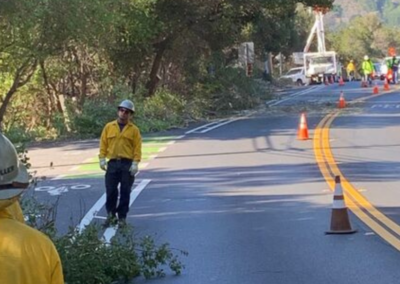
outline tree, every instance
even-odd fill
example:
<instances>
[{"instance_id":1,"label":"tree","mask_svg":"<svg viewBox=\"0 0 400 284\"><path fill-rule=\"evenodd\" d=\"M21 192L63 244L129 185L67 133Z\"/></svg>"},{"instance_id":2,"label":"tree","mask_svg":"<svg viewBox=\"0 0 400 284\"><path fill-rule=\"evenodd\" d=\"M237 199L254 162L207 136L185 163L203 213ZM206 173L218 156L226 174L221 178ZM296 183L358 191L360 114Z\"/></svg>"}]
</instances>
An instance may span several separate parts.
<instances>
[{"instance_id":1,"label":"tree","mask_svg":"<svg viewBox=\"0 0 400 284\"><path fill-rule=\"evenodd\" d=\"M0 11L0 24L2 31L0 34L0 86L0 130L2 127L7 108L10 103L13 96L18 90L29 82L36 70L38 62L38 58L42 56L42 47L38 39L37 26L41 10L39 5L30 1L21 1L15 2L11 1L7 1ZM37 13L32 13L33 10Z\"/></svg>"}]
</instances>

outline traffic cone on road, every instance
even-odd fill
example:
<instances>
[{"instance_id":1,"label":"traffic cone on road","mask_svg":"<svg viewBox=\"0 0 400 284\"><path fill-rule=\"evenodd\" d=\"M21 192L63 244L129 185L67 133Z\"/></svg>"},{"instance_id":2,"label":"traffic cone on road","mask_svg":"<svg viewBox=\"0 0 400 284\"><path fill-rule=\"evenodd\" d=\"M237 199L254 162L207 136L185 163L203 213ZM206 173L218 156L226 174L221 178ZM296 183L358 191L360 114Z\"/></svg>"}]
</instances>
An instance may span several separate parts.
<instances>
[{"instance_id":1,"label":"traffic cone on road","mask_svg":"<svg viewBox=\"0 0 400 284\"><path fill-rule=\"evenodd\" d=\"M340 176L335 176L335 188L333 202L331 220L330 230L325 233L328 234L348 234L355 233L357 230L352 229L349 218L346 206L344 200L343 190L341 184Z\"/></svg>"},{"instance_id":2,"label":"traffic cone on road","mask_svg":"<svg viewBox=\"0 0 400 284\"><path fill-rule=\"evenodd\" d=\"M308 130L305 113L302 113L300 119L299 127L298 132L298 140L308 140L309 138L308 134Z\"/></svg>"},{"instance_id":3,"label":"traffic cone on road","mask_svg":"<svg viewBox=\"0 0 400 284\"><path fill-rule=\"evenodd\" d=\"M345 85L344 82L342 75L339 80L339 86L344 86Z\"/></svg>"},{"instance_id":4,"label":"traffic cone on road","mask_svg":"<svg viewBox=\"0 0 400 284\"><path fill-rule=\"evenodd\" d=\"M329 83L332 84L334 83L333 78L333 76L329 76Z\"/></svg>"},{"instance_id":5,"label":"traffic cone on road","mask_svg":"<svg viewBox=\"0 0 400 284\"><path fill-rule=\"evenodd\" d=\"M346 104L343 92L342 90L340 93L340 96L338 104L338 108L345 108Z\"/></svg>"},{"instance_id":6,"label":"traffic cone on road","mask_svg":"<svg viewBox=\"0 0 400 284\"><path fill-rule=\"evenodd\" d=\"M385 79L384 82L384 90L386 91L390 90L390 89L387 79Z\"/></svg>"},{"instance_id":7,"label":"traffic cone on road","mask_svg":"<svg viewBox=\"0 0 400 284\"><path fill-rule=\"evenodd\" d=\"M375 85L373 89L373 94L379 94L379 89L377 83L375 83Z\"/></svg>"}]
</instances>

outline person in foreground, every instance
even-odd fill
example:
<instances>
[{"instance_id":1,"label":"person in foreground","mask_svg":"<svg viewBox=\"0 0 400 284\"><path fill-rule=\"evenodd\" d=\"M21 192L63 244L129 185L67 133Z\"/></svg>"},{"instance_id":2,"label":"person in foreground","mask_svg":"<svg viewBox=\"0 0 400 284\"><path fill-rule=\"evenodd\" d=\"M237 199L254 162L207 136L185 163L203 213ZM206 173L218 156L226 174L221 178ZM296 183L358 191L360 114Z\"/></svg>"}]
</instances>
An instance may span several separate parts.
<instances>
[{"instance_id":1,"label":"person in foreground","mask_svg":"<svg viewBox=\"0 0 400 284\"><path fill-rule=\"evenodd\" d=\"M57 251L51 240L41 232L25 224L21 208L19 204L19 198L29 184L29 175L24 165L19 162L15 148L12 144L4 135L0 133L0 284L64 284L61 262Z\"/></svg>"},{"instance_id":2,"label":"person in foreground","mask_svg":"<svg viewBox=\"0 0 400 284\"><path fill-rule=\"evenodd\" d=\"M134 104L129 100L124 100L118 107L118 118L111 122L107 123L102 132L100 140L100 151L99 158L100 168L106 171L105 179L106 193L106 203L107 219L104 225L106 227L117 224L125 227L127 214L129 210L130 197L131 189L135 179L135 175L138 171L138 165L141 159L141 154L142 140L139 128L130 121L135 112ZM120 194L119 203L117 207L118 197L118 184L120 187Z\"/></svg>"}]
</instances>

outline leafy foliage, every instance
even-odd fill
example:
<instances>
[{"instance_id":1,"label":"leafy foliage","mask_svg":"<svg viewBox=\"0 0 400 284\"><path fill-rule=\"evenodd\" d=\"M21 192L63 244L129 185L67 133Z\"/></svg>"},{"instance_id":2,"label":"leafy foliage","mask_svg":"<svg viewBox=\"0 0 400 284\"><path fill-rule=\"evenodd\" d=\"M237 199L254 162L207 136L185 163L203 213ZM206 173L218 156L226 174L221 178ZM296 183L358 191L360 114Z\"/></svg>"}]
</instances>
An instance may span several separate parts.
<instances>
[{"instance_id":1,"label":"leafy foliage","mask_svg":"<svg viewBox=\"0 0 400 284\"><path fill-rule=\"evenodd\" d=\"M400 47L399 32L392 28L387 27L381 22L376 14L369 14L365 16L354 18L346 28L341 29L334 33L329 34L328 38L332 48L340 54L342 61L346 61L353 59L360 64L364 55L368 55L373 59L378 60L386 55L389 47L393 45L398 51Z\"/></svg>"},{"instance_id":2,"label":"leafy foliage","mask_svg":"<svg viewBox=\"0 0 400 284\"><path fill-rule=\"evenodd\" d=\"M244 3L234 0L209 0L195 1L143 0L139 1L121 0L73 0L69 1L55 0L21 1L17 3L6 1L0 11L0 25L2 29L0 36L0 124L7 132L14 128L26 128L32 137L52 132L52 136L69 135L83 131L81 135L98 132L96 124L89 126L96 113L84 112L83 108L88 108L93 105L86 101L92 101L102 105L115 101L111 94L104 97L104 93L110 93L116 85L123 84L130 89L130 96L136 97L138 90L146 89L140 96L151 97L157 95L157 89L179 95L181 103L190 102L190 109L193 101L201 102L202 98L193 98L192 90L198 88L205 66L211 63L215 65L213 54L223 54L225 58L222 62L224 68L236 60L228 50L233 50L241 42L251 40L257 44L256 53L262 57L265 50L274 51L281 49L289 53L298 39L292 18L298 1L307 6L332 6L332 0L287 0L283 1L253 0ZM157 119L149 129L158 129L165 126L165 121L171 121L171 115L166 119ZM74 124L75 114L84 115L79 123ZM16 117L16 107L22 109L20 117ZM226 91L227 101L232 101L231 94ZM83 125L88 125L90 130L84 130Z\"/></svg>"},{"instance_id":3,"label":"leafy foliage","mask_svg":"<svg viewBox=\"0 0 400 284\"><path fill-rule=\"evenodd\" d=\"M157 245L151 236L135 237L132 227L128 227L118 230L118 234L107 244L100 237L102 230L98 225L90 224L81 232L72 227L66 235L57 235L54 222L56 215L57 204L41 204L32 196L23 198L22 205L27 224L47 234L54 242L62 262L65 281L70 284L97 284L124 283L138 276L149 278L165 276L165 271L167 267L177 275L181 273L184 266L170 247L168 243ZM180 255L187 256L187 251L177 250Z\"/></svg>"}]
</instances>

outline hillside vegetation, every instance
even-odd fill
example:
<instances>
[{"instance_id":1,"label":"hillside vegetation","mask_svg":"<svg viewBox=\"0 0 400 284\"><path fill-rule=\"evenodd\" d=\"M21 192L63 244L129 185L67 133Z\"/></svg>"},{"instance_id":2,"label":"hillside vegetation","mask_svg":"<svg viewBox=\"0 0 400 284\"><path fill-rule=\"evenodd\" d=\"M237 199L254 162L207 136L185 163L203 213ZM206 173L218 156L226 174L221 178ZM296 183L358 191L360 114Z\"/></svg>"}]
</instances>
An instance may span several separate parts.
<instances>
[{"instance_id":1,"label":"hillside vegetation","mask_svg":"<svg viewBox=\"0 0 400 284\"><path fill-rule=\"evenodd\" d=\"M376 13L379 19L389 26L398 26L400 23L400 1L390 0L334 0L334 7L332 12L327 15L328 26L335 28L341 25L345 24L349 22L356 17L361 15L365 15L369 13Z\"/></svg>"},{"instance_id":2,"label":"hillside vegetation","mask_svg":"<svg viewBox=\"0 0 400 284\"><path fill-rule=\"evenodd\" d=\"M188 120L223 114L256 106L260 94L242 69L237 69L238 47L242 42L254 41L255 55L264 60L266 52L289 52L296 42L304 44L295 25L296 5L300 3L309 6L331 7L333 0L289 0L281 1L259 0L240 1L234 0L140 0L136 1L126 0L21 0L17 1L2 1L0 15L0 129L9 136L29 139L68 136L98 136L105 122L115 117L116 105L123 99L133 99L137 110L135 120L143 132L156 131L171 126L180 126ZM253 78L262 76L254 70Z\"/></svg>"}]
</instances>

